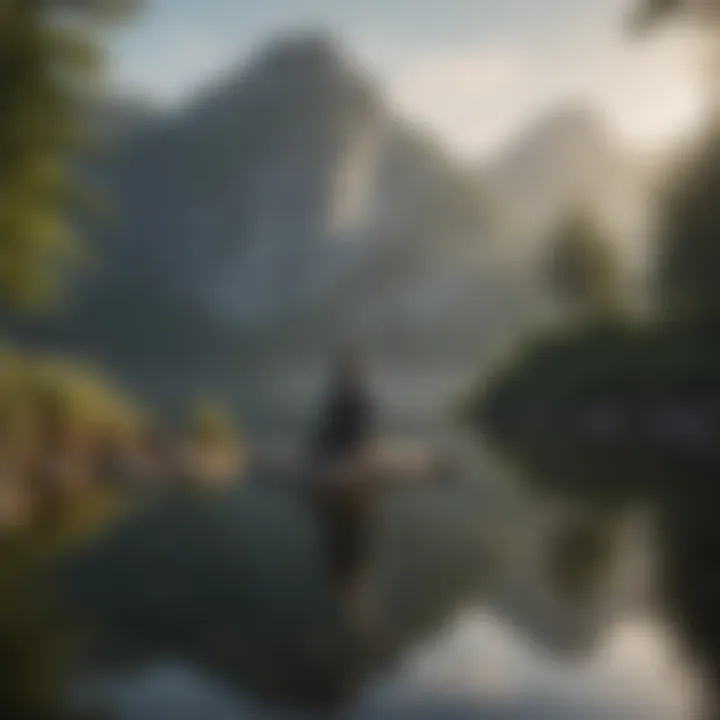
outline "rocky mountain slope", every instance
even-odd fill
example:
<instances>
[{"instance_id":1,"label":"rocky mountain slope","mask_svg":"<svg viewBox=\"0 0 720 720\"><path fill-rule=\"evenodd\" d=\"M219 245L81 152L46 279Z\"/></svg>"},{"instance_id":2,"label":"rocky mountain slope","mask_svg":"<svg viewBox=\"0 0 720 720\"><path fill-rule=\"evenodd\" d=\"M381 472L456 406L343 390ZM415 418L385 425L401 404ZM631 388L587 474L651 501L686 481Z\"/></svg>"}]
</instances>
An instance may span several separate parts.
<instances>
[{"instance_id":1,"label":"rocky mountain slope","mask_svg":"<svg viewBox=\"0 0 720 720\"><path fill-rule=\"evenodd\" d=\"M118 222L100 243L97 266L80 288L75 319L43 334L113 365L135 385L163 401L200 393L212 393L257 409L305 402L322 362L337 344L350 340L362 344L379 368L383 393L392 405L438 406L466 385L484 359L525 322L538 297L526 273L507 267L508 245L517 241L520 217L527 237L550 205L568 201L562 188L578 188L578 176L597 176L599 160L617 156L591 114L563 112L537 129L509 156L477 173L455 167L432 141L392 114L376 87L325 37L304 36L271 43L245 67L231 72L181 110L134 122L103 172L116 203Z\"/></svg>"}]
</instances>

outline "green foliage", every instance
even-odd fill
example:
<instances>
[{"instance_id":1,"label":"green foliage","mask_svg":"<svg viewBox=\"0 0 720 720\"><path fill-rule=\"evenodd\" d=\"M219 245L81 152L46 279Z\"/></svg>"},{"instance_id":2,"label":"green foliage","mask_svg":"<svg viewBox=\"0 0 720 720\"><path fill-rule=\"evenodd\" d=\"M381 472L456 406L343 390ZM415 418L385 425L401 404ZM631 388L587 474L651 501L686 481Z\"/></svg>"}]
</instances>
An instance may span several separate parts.
<instances>
[{"instance_id":1,"label":"green foliage","mask_svg":"<svg viewBox=\"0 0 720 720\"><path fill-rule=\"evenodd\" d=\"M680 10L683 4L683 0L638 0L631 18L632 28L637 31L643 31L654 25L669 15L676 13Z\"/></svg>"},{"instance_id":2,"label":"green foliage","mask_svg":"<svg viewBox=\"0 0 720 720\"><path fill-rule=\"evenodd\" d=\"M56 546L70 545L107 524L123 506L107 486L114 480L112 459L135 443L145 427L145 417L124 395L91 369L65 361L37 358L29 354L7 351L0 358L0 460L3 472L3 518L0 522L0 534L25 531L35 536L40 548L47 547L49 552L56 552Z\"/></svg>"},{"instance_id":3,"label":"green foliage","mask_svg":"<svg viewBox=\"0 0 720 720\"><path fill-rule=\"evenodd\" d=\"M720 128L716 128L704 140L688 160L683 172L679 173L663 201L658 256L656 292L661 312L665 315L682 319L695 318L710 320L720 316L720 284L717 279L720 266L720 208L717 201L720 196Z\"/></svg>"},{"instance_id":4,"label":"green foliage","mask_svg":"<svg viewBox=\"0 0 720 720\"><path fill-rule=\"evenodd\" d=\"M720 291L716 276L720 265L720 214L717 202L720 192L720 127L718 109L716 66L713 66L708 90L711 106L706 130L670 179L667 190L659 198L660 217L655 284L655 292L661 317L683 320L717 321L720 316ZM683 13L699 21L702 27L714 27L720 16L720 3L716 0L699 3L680 0L646 0L641 6L638 16L649 27L662 17ZM717 33L711 33L709 41L717 46Z\"/></svg>"},{"instance_id":5,"label":"green foliage","mask_svg":"<svg viewBox=\"0 0 720 720\"><path fill-rule=\"evenodd\" d=\"M631 28L638 32L643 32L672 17L684 17L698 21L704 26L718 19L720 15L720 2L716 0L665 0L638 0L631 18Z\"/></svg>"},{"instance_id":6,"label":"green foliage","mask_svg":"<svg viewBox=\"0 0 720 720\"><path fill-rule=\"evenodd\" d=\"M48 423L60 424L67 429L94 436L117 436L134 431L146 422L145 413L100 373L92 367L60 358L40 357L20 351L7 349L0 356L0 439L12 446L25 441L39 440L37 436Z\"/></svg>"},{"instance_id":7,"label":"green foliage","mask_svg":"<svg viewBox=\"0 0 720 720\"><path fill-rule=\"evenodd\" d=\"M717 399L720 393L720 328L715 323L681 323L639 327L625 326L590 327L533 343L517 360L501 370L485 392L475 394L469 417L498 447L519 462L531 487L598 510L613 510L637 503L653 510L657 517L662 589L666 608L706 671L720 708L720 624L717 611L720 583L715 582L720 535L717 510L720 499ZM580 597L592 595L593 588L602 578L612 544L612 529L579 526L557 540L551 571L561 585ZM587 431L588 411L606 419L610 409L610 433ZM672 429L670 436L662 430L669 418Z\"/></svg>"},{"instance_id":8,"label":"green foliage","mask_svg":"<svg viewBox=\"0 0 720 720\"><path fill-rule=\"evenodd\" d=\"M532 487L600 510L639 501L656 513L661 564L660 580L667 612L702 664L715 701L712 717L720 716L720 617L717 610L720 593L716 570L720 537L717 510L720 493L717 482L720 466L717 399L720 395L720 209L720 126L715 123L660 200L661 218L655 286L659 323L637 327L610 322L536 340L492 379L487 388L474 392L467 406L467 418L509 456L520 463ZM554 561L555 576L582 595L597 582L596 568L604 565L612 533L580 525L558 539ZM638 3L635 28L643 31L667 16L684 12L710 26L720 18L720 1L693 3L680 0L643 0ZM718 81L713 74L713 94Z\"/></svg>"},{"instance_id":9,"label":"green foliage","mask_svg":"<svg viewBox=\"0 0 720 720\"><path fill-rule=\"evenodd\" d=\"M561 301L582 311L593 313L604 313L618 307L620 292L620 269L618 259L610 243L590 216L576 212L571 214L557 232L552 246L547 269L549 285Z\"/></svg>"},{"instance_id":10,"label":"green foliage","mask_svg":"<svg viewBox=\"0 0 720 720\"><path fill-rule=\"evenodd\" d=\"M691 479L707 481L707 468L720 466L720 456L711 449L703 450L697 474L691 475L688 467L680 484L675 470L683 464L683 447L652 436L653 419L677 407L712 396L720 389L720 335L701 325L636 326L628 324L606 322L532 341L514 360L498 370L488 384L472 393L464 415L473 426L483 430L492 443L530 470L532 481L544 489L567 492L579 497L623 502L639 497L670 495L687 489ZM599 422L615 424L608 434L592 429Z\"/></svg>"},{"instance_id":11,"label":"green foliage","mask_svg":"<svg viewBox=\"0 0 720 720\"><path fill-rule=\"evenodd\" d=\"M194 439L201 443L214 444L223 444L235 442L239 432L229 412L219 404L208 401L202 401L195 406L192 412L190 420L190 430Z\"/></svg>"},{"instance_id":12,"label":"green foliage","mask_svg":"<svg viewBox=\"0 0 720 720\"><path fill-rule=\"evenodd\" d=\"M0 305L12 309L41 308L57 294L59 281L68 270L77 266L83 251L73 232L71 218L79 212L83 193L81 184L73 171L75 161L90 139L90 130L85 117L102 65L102 55L92 37L93 24L121 9L120 4L102 0L44 2L40 0L8 0L0 6L0 256Z\"/></svg>"}]
</instances>

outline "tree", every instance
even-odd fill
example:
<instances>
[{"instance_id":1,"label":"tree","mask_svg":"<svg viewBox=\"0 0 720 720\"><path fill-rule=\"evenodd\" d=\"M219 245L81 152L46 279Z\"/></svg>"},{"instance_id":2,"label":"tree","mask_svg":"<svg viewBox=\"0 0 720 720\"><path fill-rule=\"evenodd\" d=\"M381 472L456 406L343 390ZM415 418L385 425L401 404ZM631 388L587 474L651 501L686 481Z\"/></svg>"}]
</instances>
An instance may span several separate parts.
<instances>
[{"instance_id":1,"label":"tree","mask_svg":"<svg viewBox=\"0 0 720 720\"><path fill-rule=\"evenodd\" d=\"M644 30L653 25L668 15L677 13L683 5L683 0L641 0L637 5L631 18L632 22L633 28L637 30Z\"/></svg>"},{"instance_id":2,"label":"tree","mask_svg":"<svg viewBox=\"0 0 720 720\"><path fill-rule=\"evenodd\" d=\"M720 267L720 165L720 132L714 130L701 145L698 153L689 159L686 170L671 185L661 205L660 228L657 251L656 274L656 295L661 313L672 318L704 320L717 320L720 316L720 285L717 280Z\"/></svg>"},{"instance_id":3,"label":"tree","mask_svg":"<svg viewBox=\"0 0 720 720\"><path fill-rule=\"evenodd\" d=\"M634 27L639 30L643 30L670 16L683 15L706 22L720 19L720 2L716 0L642 0L638 3L632 19Z\"/></svg>"},{"instance_id":4,"label":"tree","mask_svg":"<svg viewBox=\"0 0 720 720\"><path fill-rule=\"evenodd\" d=\"M102 65L102 55L92 35L98 24L131 9L127 0L6 0L0 7L0 306L5 310L35 308L49 301L57 292L61 278L77 262L81 248L74 234L72 220L82 207L83 187L76 175L78 155L86 148L90 134L87 113Z\"/></svg>"},{"instance_id":5,"label":"tree","mask_svg":"<svg viewBox=\"0 0 720 720\"><path fill-rule=\"evenodd\" d=\"M635 11L631 19L631 28L639 34L654 28L663 21L672 18L685 20L695 25L699 38L705 41L704 48L706 55L704 59L704 70L707 94L709 120L713 124L720 124L720 89L719 85L720 75L720 0L637 0Z\"/></svg>"},{"instance_id":6,"label":"tree","mask_svg":"<svg viewBox=\"0 0 720 720\"><path fill-rule=\"evenodd\" d=\"M686 165L670 185L661 202L660 229L656 269L656 294L661 312L673 318L715 320L720 317L720 290L716 279L720 265L720 209L717 202L720 197L720 88L720 46L717 33L720 26L720 0L644 0L638 7L635 26L640 29L650 28L664 18L683 16L697 23L702 34L707 35L708 50L711 55L708 78L708 122L697 148L687 159Z\"/></svg>"},{"instance_id":7,"label":"tree","mask_svg":"<svg viewBox=\"0 0 720 720\"><path fill-rule=\"evenodd\" d=\"M596 223L586 213L574 212L558 229L551 248L547 271L549 285L561 301L592 314L609 312L618 306L620 291L620 270L618 260L611 245Z\"/></svg>"}]
</instances>

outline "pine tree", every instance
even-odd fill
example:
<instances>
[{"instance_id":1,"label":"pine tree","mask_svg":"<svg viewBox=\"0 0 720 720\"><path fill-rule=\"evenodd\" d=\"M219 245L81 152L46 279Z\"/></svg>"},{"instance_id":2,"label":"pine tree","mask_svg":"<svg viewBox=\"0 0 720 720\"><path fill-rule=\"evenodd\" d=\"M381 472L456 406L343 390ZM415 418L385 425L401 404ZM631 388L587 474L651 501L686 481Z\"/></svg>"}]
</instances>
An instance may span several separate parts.
<instances>
[{"instance_id":1,"label":"pine tree","mask_svg":"<svg viewBox=\"0 0 720 720\"><path fill-rule=\"evenodd\" d=\"M716 0L639 0L632 18L634 28L638 30L644 30L671 16L685 15L704 22L720 19L720 2Z\"/></svg>"},{"instance_id":2,"label":"pine tree","mask_svg":"<svg viewBox=\"0 0 720 720\"><path fill-rule=\"evenodd\" d=\"M613 248L592 218L580 211L571 214L558 230L551 248L547 271L549 286L560 301L578 310L592 314L605 313L617 307L620 299L620 272L619 263Z\"/></svg>"},{"instance_id":3,"label":"pine tree","mask_svg":"<svg viewBox=\"0 0 720 720\"><path fill-rule=\"evenodd\" d=\"M6 311L41 307L55 296L65 273L75 267L83 249L73 230L73 222L82 208L83 186L76 175L79 156L87 147L91 129L86 121L93 93L98 85L103 57L94 35L100 24L129 9L128 1L106 0L6 0L0 6L0 307Z\"/></svg>"},{"instance_id":4,"label":"pine tree","mask_svg":"<svg viewBox=\"0 0 720 720\"><path fill-rule=\"evenodd\" d=\"M720 316L720 293L716 276L720 268L720 243L717 238L720 226L720 124L720 44L718 37L720 18L720 0L645 0L637 5L636 27L642 29L651 28L664 18L683 17L696 23L699 40L703 40L709 61L705 67L707 90L707 116L695 152L690 154L659 203L660 219L656 274L656 294L661 312L673 318L716 321Z\"/></svg>"}]
</instances>

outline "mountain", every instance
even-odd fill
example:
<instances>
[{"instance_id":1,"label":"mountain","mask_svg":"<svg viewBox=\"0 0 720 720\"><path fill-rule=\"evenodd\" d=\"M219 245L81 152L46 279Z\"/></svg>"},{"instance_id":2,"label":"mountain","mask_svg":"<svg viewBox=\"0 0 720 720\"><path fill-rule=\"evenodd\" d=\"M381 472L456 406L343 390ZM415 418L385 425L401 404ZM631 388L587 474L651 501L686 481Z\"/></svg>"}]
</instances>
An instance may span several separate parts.
<instances>
[{"instance_id":1,"label":"mountain","mask_svg":"<svg viewBox=\"0 0 720 720\"><path fill-rule=\"evenodd\" d=\"M609 228L611 237L618 240L622 249L638 245L643 239L642 235L647 211L647 194L650 184L650 168L620 144L610 127L596 111L582 104L569 103L556 109L534 124L512 148L481 170L487 190L506 218L505 227L521 252L541 252L549 236L566 217L569 210L585 209L596 214Z\"/></svg>"},{"instance_id":2,"label":"mountain","mask_svg":"<svg viewBox=\"0 0 720 720\"><path fill-rule=\"evenodd\" d=\"M117 366L122 374L163 399L206 391L241 398L269 384L278 395L294 392L266 379L274 372L288 381L291 369L305 387L308 373L339 343L358 340L385 367L391 358L400 366L410 359L438 363L468 355L458 347L478 346L484 338L488 269L483 250L488 235L479 182L453 166L436 145L394 116L378 91L326 37L304 35L270 44L243 69L232 72L179 111L148 117L145 122L121 122L124 132L102 174L115 202L118 222L99 244L97 266L79 288L76 317L59 331L55 326L45 334Z\"/></svg>"},{"instance_id":3,"label":"mountain","mask_svg":"<svg viewBox=\"0 0 720 720\"><path fill-rule=\"evenodd\" d=\"M200 394L219 395L257 417L264 412L271 418L304 407L316 387L324 360L339 343L359 341L376 366L380 391L393 412L428 416L466 387L482 362L525 321L537 298L522 276L510 274L491 240L514 238L511 218L532 217L531 204L541 211L552 203L543 192L553 185L575 187L577 175L595 176L597 167L587 164L571 172L574 152L611 157L608 145L597 142L598 124L586 115L549 123L507 158L478 174L455 167L434 143L391 112L381 93L327 37L303 34L269 44L245 67L232 71L180 110L165 113L119 112L119 139L102 173L116 204L118 222L99 244L96 267L79 286L74 316L35 335L85 352L114 367L131 384L165 405ZM497 229L497 207L505 223Z\"/></svg>"}]
</instances>

